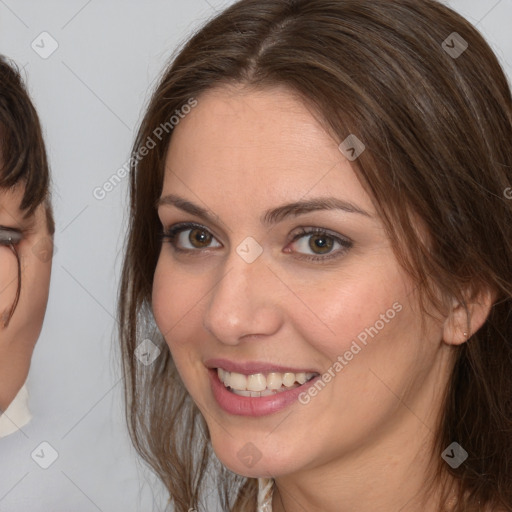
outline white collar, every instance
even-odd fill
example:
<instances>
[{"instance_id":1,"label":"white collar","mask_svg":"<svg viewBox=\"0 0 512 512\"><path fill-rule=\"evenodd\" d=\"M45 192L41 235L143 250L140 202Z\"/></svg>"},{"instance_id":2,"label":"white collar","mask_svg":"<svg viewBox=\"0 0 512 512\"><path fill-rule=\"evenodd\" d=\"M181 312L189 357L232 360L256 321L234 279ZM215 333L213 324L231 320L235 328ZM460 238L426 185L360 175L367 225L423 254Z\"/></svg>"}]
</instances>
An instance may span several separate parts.
<instances>
[{"instance_id":1,"label":"white collar","mask_svg":"<svg viewBox=\"0 0 512 512\"><path fill-rule=\"evenodd\" d=\"M0 415L0 438L7 436L15 432L28 423L32 418L28 405L28 400L29 396L27 387L25 383L20 390L5 412Z\"/></svg>"}]
</instances>

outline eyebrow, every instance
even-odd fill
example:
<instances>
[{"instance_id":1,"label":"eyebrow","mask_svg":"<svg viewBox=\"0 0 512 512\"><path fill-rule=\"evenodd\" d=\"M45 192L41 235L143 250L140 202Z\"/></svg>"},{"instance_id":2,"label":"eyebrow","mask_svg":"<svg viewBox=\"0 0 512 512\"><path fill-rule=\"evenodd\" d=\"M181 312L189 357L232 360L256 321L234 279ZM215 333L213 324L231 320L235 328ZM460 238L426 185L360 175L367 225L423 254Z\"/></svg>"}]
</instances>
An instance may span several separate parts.
<instances>
[{"instance_id":1,"label":"eyebrow","mask_svg":"<svg viewBox=\"0 0 512 512\"><path fill-rule=\"evenodd\" d=\"M341 210L350 213L360 214L370 218L373 217L369 213L350 202L333 197L320 197L286 204L267 210L260 219L262 224L269 226L277 223L290 216L294 217L303 214L315 211L328 210ZM159 198L156 203L156 208L166 205L172 205L192 215L199 217L205 221L214 223L216 215L211 214L209 211L181 197L173 194L169 194Z\"/></svg>"}]
</instances>

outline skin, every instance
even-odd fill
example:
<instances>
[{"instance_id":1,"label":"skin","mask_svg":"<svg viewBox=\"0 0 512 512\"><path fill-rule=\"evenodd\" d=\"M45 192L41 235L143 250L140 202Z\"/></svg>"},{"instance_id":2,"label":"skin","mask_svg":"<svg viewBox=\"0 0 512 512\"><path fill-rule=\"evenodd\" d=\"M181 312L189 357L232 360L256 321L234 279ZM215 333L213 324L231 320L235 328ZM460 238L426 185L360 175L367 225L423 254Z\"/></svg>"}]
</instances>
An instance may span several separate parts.
<instances>
[{"instance_id":1,"label":"skin","mask_svg":"<svg viewBox=\"0 0 512 512\"><path fill-rule=\"evenodd\" d=\"M23 189L19 187L13 190L0 190L0 226L16 229L22 232L23 238L16 246L21 261L22 283L19 300L15 311L7 327L0 323L0 410L5 411L27 378L32 354L41 330L47 304L51 270L51 258L46 251L51 249L51 236L49 235L45 204L40 205L30 217L24 218L25 212L19 209L23 195ZM17 287L17 265L16 258L9 246L0 246L0 318L8 313L14 301Z\"/></svg>"},{"instance_id":2,"label":"skin","mask_svg":"<svg viewBox=\"0 0 512 512\"><path fill-rule=\"evenodd\" d=\"M216 219L210 224L171 205L159 205L158 212L164 230L179 222L192 221L204 226L213 237L205 249L190 244L189 231L183 231L176 243L196 253L176 253L169 241L163 243L154 278L153 305L156 322L164 335L185 386L206 419L216 455L231 471L251 477L274 476L277 486L273 501L274 512L316 510L331 512L390 510L436 510L431 503L422 507L417 500L427 478L430 449L443 391L451 371L453 346L465 342L466 316L456 303L444 317L426 318L425 332L421 332L416 286L398 263L372 201L337 145L306 107L285 88L258 90L235 87L209 90L198 98L198 106L176 127L168 150L162 196L173 193L210 210ZM238 361L259 361L326 372L365 328L372 326L397 301L403 307L306 406L298 402L277 413L257 418L229 415L215 403L204 362L213 356ZM283 219L270 229L259 222L263 211L286 203L325 195L347 200L366 211L370 216L336 210L317 211ZM345 252L336 244L330 252L340 255L322 262L306 261L304 257L322 253L308 245L314 234L292 241L300 227L319 227L352 240L353 246ZM236 253L237 246L248 236L255 238L264 252L250 265ZM475 332L486 319L491 301L487 295L471 306L470 332ZM250 468L236 455L250 441L257 449L262 458Z\"/></svg>"}]
</instances>

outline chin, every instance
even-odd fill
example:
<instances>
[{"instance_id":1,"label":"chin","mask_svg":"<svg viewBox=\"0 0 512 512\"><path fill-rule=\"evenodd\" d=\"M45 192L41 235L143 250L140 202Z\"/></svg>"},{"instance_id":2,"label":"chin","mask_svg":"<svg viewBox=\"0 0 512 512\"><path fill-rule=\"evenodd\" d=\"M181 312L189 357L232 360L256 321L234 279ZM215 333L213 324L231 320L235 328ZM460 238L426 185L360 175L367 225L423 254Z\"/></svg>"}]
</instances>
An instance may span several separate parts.
<instances>
[{"instance_id":1,"label":"chin","mask_svg":"<svg viewBox=\"0 0 512 512\"><path fill-rule=\"evenodd\" d=\"M220 461L227 469L239 475L252 478L268 477L277 477L295 472L299 463L291 453L282 453L274 446L267 441L264 447L265 434L261 442L255 440L251 441L249 436L239 441L235 437L230 437L223 431L216 434L214 433L211 438L213 450ZM286 447L292 452L297 451L290 444Z\"/></svg>"}]
</instances>

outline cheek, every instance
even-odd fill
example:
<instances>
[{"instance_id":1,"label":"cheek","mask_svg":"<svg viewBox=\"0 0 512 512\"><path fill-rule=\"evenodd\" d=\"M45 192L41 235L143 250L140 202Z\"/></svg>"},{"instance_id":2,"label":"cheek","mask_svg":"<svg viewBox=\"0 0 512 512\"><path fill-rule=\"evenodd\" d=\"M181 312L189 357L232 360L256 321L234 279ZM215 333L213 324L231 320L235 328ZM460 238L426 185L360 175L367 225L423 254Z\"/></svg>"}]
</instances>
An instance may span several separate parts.
<instances>
[{"instance_id":1,"label":"cheek","mask_svg":"<svg viewBox=\"0 0 512 512\"><path fill-rule=\"evenodd\" d=\"M153 314L157 325L161 333L165 335L172 327L175 322L176 312L176 308L179 307L179 303L176 299L176 284L172 277L172 270L163 261L160 255L155 271L152 289L152 304Z\"/></svg>"},{"instance_id":2,"label":"cheek","mask_svg":"<svg viewBox=\"0 0 512 512\"><path fill-rule=\"evenodd\" d=\"M341 420L350 410L351 416L346 425L352 422L362 425L370 432L396 407L396 398L390 389L401 395L406 392L416 379L422 380L422 375L427 371L432 359L430 345L423 342L415 299L414 286L398 274L386 276L384 282L376 283L371 279L362 279L338 292L327 302L316 301L317 307L324 306L326 313L323 318L332 331L323 336L313 326L304 332L317 353L323 354L323 377L326 384L325 390L318 393L314 391L302 400L312 402L311 411L329 425L328 431L337 432L334 421L342 431ZM321 410L331 408L331 415L322 415Z\"/></svg>"},{"instance_id":3,"label":"cheek","mask_svg":"<svg viewBox=\"0 0 512 512\"><path fill-rule=\"evenodd\" d=\"M19 304L14 314L13 319L19 314L20 321L23 316L25 321L27 335L35 342L41 330L48 302L51 272L51 259L47 261L41 260L36 256L31 254L27 261L24 272L22 269L22 284Z\"/></svg>"},{"instance_id":4,"label":"cheek","mask_svg":"<svg viewBox=\"0 0 512 512\"><path fill-rule=\"evenodd\" d=\"M309 312L304 308L290 309L289 314L293 315L294 323L301 326L304 337L332 362L340 355L351 349L355 340L361 347L367 346L374 339L395 338L398 332L411 325L403 320L410 312L406 313L409 295L412 289L412 284L405 280L399 270L390 265L384 272L365 269L365 272L351 272L351 275L342 275L321 286L313 288L304 288L298 292L300 296L307 298L304 302L309 306ZM352 351L357 352L357 346Z\"/></svg>"},{"instance_id":5,"label":"cheek","mask_svg":"<svg viewBox=\"0 0 512 512\"><path fill-rule=\"evenodd\" d=\"M164 248L156 266L153 283L152 294L152 307L155 320L160 331L171 349L181 340L185 343L188 330L198 325L198 309L200 301L207 293L207 281L206 277L195 276L183 269L178 269L169 256L164 253Z\"/></svg>"},{"instance_id":6,"label":"cheek","mask_svg":"<svg viewBox=\"0 0 512 512\"><path fill-rule=\"evenodd\" d=\"M202 319L201 300L208 298L209 282L206 276L199 276L178 268L170 259L164 255L159 258L154 276L152 292L152 305L154 318L158 328L169 348L173 361L188 392L195 398L203 396L206 391L204 379L195 378L198 373L202 375L204 371L200 356L201 344L204 334L199 332L202 328Z\"/></svg>"},{"instance_id":7,"label":"cheek","mask_svg":"<svg viewBox=\"0 0 512 512\"><path fill-rule=\"evenodd\" d=\"M15 255L14 255L9 247L0 246L0 322L3 324L4 319L9 313L15 298L18 284L17 279L18 267Z\"/></svg>"},{"instance_id":8,"label":"cheek","mask_svg":"<svg viewBox=\"0 0 512 512\"><path fill-rule=\"evenodd\" d=\"M7 327L0 326L0 409L4 405L9 404L23 384L28 373L31 357L42 327L48 298L51 267L51 260L45 262L28 257L21 260L22 271L20 297L13 315ZM6 275L13 278L8 293L1 297L1 312L10 311L14 300L18 284L18 269L16 258L12 255L14 262L4 266L0 272L3 279Z\"/></svg>"}]
</instances>

